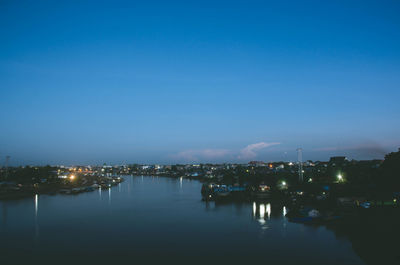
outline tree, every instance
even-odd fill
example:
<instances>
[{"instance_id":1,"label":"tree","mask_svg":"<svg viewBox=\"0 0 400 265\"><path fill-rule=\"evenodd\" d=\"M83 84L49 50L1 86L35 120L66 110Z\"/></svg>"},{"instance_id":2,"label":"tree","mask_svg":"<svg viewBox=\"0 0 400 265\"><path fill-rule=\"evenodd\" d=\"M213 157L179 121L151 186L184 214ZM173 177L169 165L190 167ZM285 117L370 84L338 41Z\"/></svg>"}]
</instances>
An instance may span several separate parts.
<instances>
[{"instance_id":1,"label":"tree","mask_svg":"<svg viewBox=\"0 0 400 265\"><path fill-rule=\"evenodd\" d=\"M396 152L392 152L386 155L385 159L380 168L378 177L377 181L382 185L393 190L400 190L400 149Z\"/></svg>"}]
</instances>

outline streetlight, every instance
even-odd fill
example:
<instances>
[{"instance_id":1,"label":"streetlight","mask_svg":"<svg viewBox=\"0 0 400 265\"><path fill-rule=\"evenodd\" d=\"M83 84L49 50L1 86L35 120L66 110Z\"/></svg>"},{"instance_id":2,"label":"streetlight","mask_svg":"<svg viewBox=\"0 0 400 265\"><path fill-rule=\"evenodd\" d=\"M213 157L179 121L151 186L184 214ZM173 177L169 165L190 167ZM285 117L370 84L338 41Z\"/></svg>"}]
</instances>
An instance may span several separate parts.
<instances>
[{"instance_id":1,"label":"streetlight","mask_svg":"<svg viewBox=\"0 0 400 265\"><path fill-rule=\"evenodd\" d=\"M337 177L339 182L343 181L343 176L339 173Z\"/></svg>"}]
</instances>

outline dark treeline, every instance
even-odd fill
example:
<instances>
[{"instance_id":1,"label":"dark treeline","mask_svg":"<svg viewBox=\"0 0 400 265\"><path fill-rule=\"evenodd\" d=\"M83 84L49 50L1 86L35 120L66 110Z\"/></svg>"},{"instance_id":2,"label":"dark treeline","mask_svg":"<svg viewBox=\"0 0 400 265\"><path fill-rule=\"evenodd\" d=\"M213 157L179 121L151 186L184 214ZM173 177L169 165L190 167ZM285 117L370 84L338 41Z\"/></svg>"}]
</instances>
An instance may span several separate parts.
<instances>
[{"instance_id":1,"label":"dark treeline","mask_svg":"<svg viewBox=\"0 0 400 265\"><path fill-rule=\"evenodd\" d=\"M304 173L303 181L306 185L335 183L344 186L362 189L370 189L392 191L400 191L400 148L399 151L390 153L386 155L384 160L371 160L359 161L353 160L349 161L344 159L340 161L332 160L328 162L314 162L310 161L303 167ZM262 182L273 187L277 186L280 182L284 181L289 184L289 187L294 187L299 185L298 165L290 166L281 162L273 163L273 168L277 165L282 165L281 170L272 170L268 167L245 166L239 165L233 169L220 169L215 174L223 176L220 182L226 184L240 183L239 184L247 183L255 185Z\"/></svg>"},{"instance_id":2,"label":"dark treeline","mask_svg":"<svg viewBox=\"0 0 400 265\"><path fill-rule=\"evenodd\" d=\"M7 173L5 168L1 169L1 174L2 180L14 181L22 184L39 182L43 179L52 180L57 180L57 167L46 165L48 166L35 166L15 167L11 167L7 169Z\"/></svg>"}]
</instances>

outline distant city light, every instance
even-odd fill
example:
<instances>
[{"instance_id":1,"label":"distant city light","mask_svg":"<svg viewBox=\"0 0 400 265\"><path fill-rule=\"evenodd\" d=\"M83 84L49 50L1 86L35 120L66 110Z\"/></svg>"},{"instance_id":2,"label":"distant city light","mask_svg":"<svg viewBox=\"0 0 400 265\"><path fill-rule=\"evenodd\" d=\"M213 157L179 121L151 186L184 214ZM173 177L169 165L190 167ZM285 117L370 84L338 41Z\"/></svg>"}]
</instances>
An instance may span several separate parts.
<instances>
[{"instance_id":1,"label":"distant city light","mask_svg":"<svg viewBox=\"0 0 400 265\"><path fill-rule=\"evenodd\" d=\"M286 186L286 182L284 181L282 181L282 185L285 186Z\"/></svg>"},{"instance_id":2,"label":"distant city light","mask_svg":"<svg viewBox=\"0 0 400 265\"><path fill-rule=\"evenodd\" d=\"M71 175L70 178L70 180L74 180L75 179L75 175Z\"/></svg>"},{"instance_id":3,"label":"distant city light","mask_svg":"<svg viewBox=\"0 0 400 265\"><path fill-rule=\"evenodd\" d=\"M338 174L337 179L338 177L338 181L343 181L343 176L340 174Z\"/></svg>"},{"instance_id":4,"label":"distant city light","mask_svg":"<svg viewBox=\"0 0 400 265\"><path fill-rule=\"evenodd\" d=\"M308 182L312 182L313 181L312 178L309 178Z\"/></svg>"}]
</instances>

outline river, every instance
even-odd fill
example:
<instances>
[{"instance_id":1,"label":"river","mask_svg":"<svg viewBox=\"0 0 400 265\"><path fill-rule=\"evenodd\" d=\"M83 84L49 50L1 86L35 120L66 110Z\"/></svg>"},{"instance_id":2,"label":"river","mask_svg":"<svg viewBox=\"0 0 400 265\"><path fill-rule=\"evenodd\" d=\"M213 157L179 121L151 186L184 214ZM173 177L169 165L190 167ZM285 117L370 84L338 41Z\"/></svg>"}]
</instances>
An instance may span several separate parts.
<instances>
[{"instance_id":1,"label":"river","mask_svg":"<svg viewBox=\"0 0 400 265\"><path fill-rule=\"evenodd\" d=\"M31 198L12 201L0 201L0 254L1 264L156 264L164 263L171 264L249 264L253 262L265 264L365 264L353 251L351 243L342 237L337 237L334 233L323 226L308 226L288 222L284 215L287 210L285 206L272 203L234 203L216 204L212 202L207 203L201 200L201 183L194 180L157 177L126 176L124 182L109 189L75 195L37 195Z\"/></svg>"}]
</instances>

